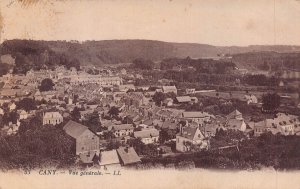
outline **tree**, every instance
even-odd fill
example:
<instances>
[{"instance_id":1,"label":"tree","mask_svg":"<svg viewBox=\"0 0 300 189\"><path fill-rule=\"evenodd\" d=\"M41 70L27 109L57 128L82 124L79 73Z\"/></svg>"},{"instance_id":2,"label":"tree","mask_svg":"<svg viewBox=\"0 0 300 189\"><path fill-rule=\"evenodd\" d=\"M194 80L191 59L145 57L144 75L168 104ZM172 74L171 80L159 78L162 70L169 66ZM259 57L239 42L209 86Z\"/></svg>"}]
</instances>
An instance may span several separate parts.
<instances>
[{"instance_id":1,"label":"tree","mask_svg":"<svg viewBox=\"0 0 300 189\"><path fill-rule=\"evenodd\" d=\"M47 79L43 79L39 88L40 91L49 91L53 90L54 83L53 82L50 78L45 78Z\"/></svg>"},{"instance_id":2,"label":"tree","mask_svg":"<svg viewBox=\"0 0 300 189\"><path fill-rule=\"evenodd\" d=\"M34 110L38 107L36 107L36 103L35 100L34 100L30 98L25 98L21 100L17 103L17 108L20 109L24 109L26 111Z\"/></svg>"},{"instance_id":3,"label":"tree","mask_svg":"<svg viewBox=\"0 0 300 189\"><path fill-rule=\"evenodd\" d=\"M9 72L10 66L9 64L3 63L0 62L0 77L3 75L7 74Z\"/></svg>"},{"instance_id":4,"label":"tree","mask_svg":"<svg viewBox=\"0 0 300 189\"><path fill-rule=\"evenodd\" d=\"M157 104L156 105L160 106L163 100L164 101L166 97L166 95L164 93L160 92L156 92L153 97L153 101Z\"/></svg>"},{"instance_id":5,"label":"tree","mask_svg":"<svg viewBox=\"0 0 300 189\"><path fill-rule=\"evenodd\" d=\"M135 59L133 62L134 68L136 68L146 70L152 70L154 66L154 63L150 60L139 59Z\"/></svg>"},{"instance_id":6,"label":"tree","mask_svg":"<svg viewBox=\"0 0 300 189\"><path fill-rule=\"evenodd\" d=\"M16 124L18 119L19 119L19 114L15 111L11 112L8 112L3 115L3 123L5 124L9 124L9 122L13 122L11 123Z\"/></svg>"},{"instance_id":7,"label":"tree","mask_svg":"<svg viewBox=\"0 0 300 189\"><path fill-rule=\"evenodd\" d=\"M278 94L274 93L267 93L269 94L264 94L262 97L262 109L265 111L275 111L280 105L280 96Z\"/></svg>"},{"instance_id":8,"label":"tree","mask_svg":"<svg viewBox=\"0 0 300 189\"><path fill-rule=\"evenodd\" d=\"M77 107L75 107L71 113L72 120L73 118L75 121L79 121L80 117L81 119L80 109Z\"/></svg>"},{"instance_id":9,"label":"tree","mask_svg":"<svg viewBox=\"0 0 300 189\"><path fill-rule=\"evenodd\" d=\"M117 107L113 106L112 106L108 112L108 114L112 117L117 117L119 115L120 111Z\"/></svg>"},{"instance_id":10,"label":"tree","mask_svg":"<svg viewBox=\"0 0 300 189\"><path fill-rule=\"evenodd\" d=\"M86 121L85 120L83 124L89 127L91 131L95 132L99 132L103 130L102 129L100 119L98 112L94 111L93 113L87 116L87 120Z\"/></svg>"}]
</instances>

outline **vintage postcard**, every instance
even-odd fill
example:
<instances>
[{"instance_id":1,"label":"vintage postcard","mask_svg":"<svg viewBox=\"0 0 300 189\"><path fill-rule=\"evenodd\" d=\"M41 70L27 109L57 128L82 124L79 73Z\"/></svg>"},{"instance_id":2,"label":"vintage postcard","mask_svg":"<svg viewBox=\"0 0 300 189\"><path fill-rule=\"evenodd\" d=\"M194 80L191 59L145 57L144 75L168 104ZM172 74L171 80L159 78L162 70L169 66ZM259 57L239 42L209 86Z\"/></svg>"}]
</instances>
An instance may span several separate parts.
<instances>
[{"instance_id":1,"label":"vintage postcard","mask_svg":"<svg viewBox=\"0 0 300 189\"><path fill-rule=\"evenodd\" d=\"M80 188L203 189L270 189L288 188L300 189L300 0L59 0L1 0L0 5L0 189L29 188L76 188Z\"/></svg>"}]
</instances>

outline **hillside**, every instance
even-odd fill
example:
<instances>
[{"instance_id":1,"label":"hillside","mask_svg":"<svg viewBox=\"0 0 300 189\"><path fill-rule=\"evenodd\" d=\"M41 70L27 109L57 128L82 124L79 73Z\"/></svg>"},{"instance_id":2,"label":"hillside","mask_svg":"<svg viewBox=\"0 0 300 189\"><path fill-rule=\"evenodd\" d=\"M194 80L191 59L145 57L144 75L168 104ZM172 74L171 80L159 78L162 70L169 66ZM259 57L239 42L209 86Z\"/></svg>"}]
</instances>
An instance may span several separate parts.
<instances>
[{"instance_id":1,"label":"hillside","mask_svg":"<svg viewBox=\"0 0 300 189\"><path fill-rule=\"evenodd\" d=\"M261 56L260 51L273 52L263 56L270 60L274 53L280 56L282 52L286 58L292 52L300 52L300 46L251 46L241 47L235 46L225 47L191 43L172 43L159 41L143 40L115 40L93 41L87 41L82 43L61 41L43 41L21 40L9 40L1 43L0 54L12 54L15 58L17 55L22 56L20 60L30 62L29 65L36 63L34 67L44 67L37 64L45 63L46 67L50 67L54 64L68 64L73 61L78 62L82 65L86 65L91 64L96 65L122 63L132 62L133 60L138 58L149 59L155 61L159 61L163 59L175 57L180 58L184 58L188 56L192 58L213 57L218 56L218 54L239 54L234 56L234 61L237 61L238 65L242 67L251 64L261 63L264 59L256 58ZM241 56L244 52L248 55ZM297 61L300 56L297 56Z\"/></svg>"}]
</instances>

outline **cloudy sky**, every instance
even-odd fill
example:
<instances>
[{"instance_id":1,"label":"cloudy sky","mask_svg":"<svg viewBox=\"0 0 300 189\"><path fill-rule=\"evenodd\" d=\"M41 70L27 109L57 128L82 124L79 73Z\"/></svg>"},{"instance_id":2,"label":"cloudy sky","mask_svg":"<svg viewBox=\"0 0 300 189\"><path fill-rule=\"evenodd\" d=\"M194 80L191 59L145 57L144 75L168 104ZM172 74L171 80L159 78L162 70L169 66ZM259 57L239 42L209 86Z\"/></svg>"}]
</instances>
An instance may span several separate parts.
<instances>
[{"instance_id":1,"label":"cloudy sky","mask_svg":"<svg viewBox=\"0 0 300 189\"><path fill-rule=\"evenodd\" d=\"M181 42L202 43L216 45L236 45L271 44L300 45L300 1L296 0L72 0L26 0L21 3L17 0L1 0L1 40L18 38L19 39L58 40L77 40L81 41L88 40L127 39L144 39L159 40L173 42Z\"/></svg>"}]
</instances>

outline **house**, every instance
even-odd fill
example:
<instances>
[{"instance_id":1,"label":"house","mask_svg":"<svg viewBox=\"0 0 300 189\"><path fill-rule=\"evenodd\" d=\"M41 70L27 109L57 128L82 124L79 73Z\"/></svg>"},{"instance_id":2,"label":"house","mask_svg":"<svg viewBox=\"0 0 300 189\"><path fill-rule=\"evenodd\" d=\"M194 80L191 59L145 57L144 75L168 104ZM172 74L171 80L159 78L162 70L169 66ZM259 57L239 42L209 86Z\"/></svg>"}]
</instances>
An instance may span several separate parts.
<instances>
[{"instance_id":1,"label":"house","mask_svg":"<svg viewBox=\"0 0 300 189\"><path fill-rule=\"evenodd\" d=\"M256 96L251 94L250 95L246 95L244 96L247 102L247 104L257 104L258 102L258 100Z\"/></svg>"},{"instance_id":2,"label":"house","mask_svg":"<svg viewBox=\"0 0 300 189\"><path fill-rule=\"evenodd\" d=\"M117 149L118 157L119 155L120 161L122 166L126 166L133 165L137 164L141 162L141 160L137 154L133 147L119 147L121 148Z\"/></svg>"},{"instance_id":3,"label":"house","mask_svg":"<svg viewBox=\"0 0 300 189\"><path fill-rule=\"evenodd\" d=\"M162 92L165 93L173 93L177 95L177 90L176 86L163 86L162 88Z\"/></svg>"},{"instance_id":4,"label":"house","mask_svg":"<svg viewBox=\"0 0 300 189\"><path fill-rule=\"evenodd\" d=\"M29 115L25 110L21 110L19 113L19 118L20 120L25 119L27 119Z\"/></svg>"},{"instance_id":5,"label":"house","mask_svg":"<svg viewBox=\"0 0 300 189\"><path fill-rule=\"evenodd\" d=\"M163 101L163 105L168 106L173 106L173 99L171 98L167 98Z\"/></svg>"},{"instance_id":6,"label":"house","mask_svg":"<svg viewBox=\"0 0 300 189\"><path fill-rule=\"evenodd\" d=\"M132 124L121 124L119 125L113 125L108 127L108 131L112 131L115 137L128 136L132 134L134 129L134 128Z\"/></svg>"},{"instance_id":7,"label":"house","mask_svg":"<svg viewBox=\"0 0 300 189\"><path fill-rule=\"evenodd\" d=\"M50 124L55 125L59 124L63 122L63 116L58 112L47 112L43 114L43 125Z\"/></svg>"},{"instance_id":8,"label":"house","mask_svg":"<svg viewBox=\"0 0 300 189\"><path fill-rule=\"evenodd\" d=\"M64 131L76 141L76 155L79 155L83 153L99 152L99 137L91 131L85 126L74 121L70 120L63 128Z\"/></svg>"},{"instance_id":9,"label":"house","mask_svg":"<svg viewBox=\"0 0 300 189\"><path fill-rule=\"evenodd\" d=\"M194 94L196 92L195 88L187 88L186 90L186 94Z\"/></svg>"},{"instance_id":10,"label":"house","mask_svg":"<svg viewBox=\"0 0 300 189\"><path fill-rule=\"evenodd\" d=\"M3 88L0 93L1 98L2 97L11 98L15 98L17 95L17 90L13 89L9 89Z\"/></svg>"},{"instance_id":11,"label":"house","mask_svg":"<svg viewBox=\"0 0 300 189\"><path fill-rule=\"evenodd\" d=\"M10 103L9 106L9 111L12 111L16 109L16 105L13 101L13 103Z\"/></svg>"},{"instance_id":12,"label":"house","mask_svg":"<svg viewBox=\"0 0 300 189\"><path fill-rule=\"evenodd\" d=\"M120 71L120 72L122 75L126 75L127 73L126 69L122 68Z\"/></svg>"},{"instance_id":13,"label":"house","mask_svg":"<svg viewBox=\"0 0 300 189\"><path fill-rule=\"evenodd\" d=\"M9 122L9 123L8 127L7 125L2 128L2 130L6 131L7 136L8 135L12 135L16 134L19 128L20 124L21 123L17 121L17 123L15 123Z\"/></svg>"},{"instance_id":14,"label":"house","mask_svg":"<svg viewBox=\"0 0 300 189\"><path fill-rule=\"evenodd\" d=\"M243 119L242 113L237 110L235 110L226 116L227 118L227 120L234 119L240 120Z\"/></svg>"},{"instance_id":15,"label":"house","mask_svg":"<svg viewBox=\"0 0 300 189\"><path fill-rule=\"evenodd\" d=\"M147 130L138 131L134 132L134 137L136 138L140 138L141 140L144 144L150 144L158 142L159 135L159 131L156 129L145 129Z\"/></svg>"},{"instance_id":16,"label":"house","mask_svg":"<svg viewBox=\"0 0 300 189\"><path fill-rule=\"evenodd\" d=\"M274 134L281 133L279 134L286 135L294 135L295 133L295 128L300 126L300 122L298 117L293 115L290 115L282 113L278 113L273 119L266 119L262 121L255 123L254 124L254 136L259 136L264 133L268 132L272 132Z\"/></svg>"},{"instance_id":17,"label":"house","mask_svg":"<svg viewBox=\"0 0 300 189\"><path fill-rule=\"evenodd\" d=\"M243 119L231 119L226 123L226 127L227 129L236 130L240 131L245 132L247 128L246 124Z\"/></svg>"},{"instance_id":18,"label":"house","mask_svg":"<svg viewBox=\"0 0 300 189\"><path fill-rule=\"evenodd\" d=\"M126 92L129 90L135 90L135 86L132 84L128 84L124 85L119 85L119 91Z\"/></svg>"},{"instance_id":19,"label":"house","mask_svg":"<svg viewBox=\"0 0 300 189\"><path fill-rule=\"evenodd\" d=\"M121 167L120 161L116 150L111 150L109 151L104 151L100 152L100 160L99 165L104 167L104 169L120 169Z\"/></svg>"},{"instance_id":20,"label":"house","mask_svg":"<svg viewBox=\"0 0 300 189\"><path fill-rule=\"evenodd\" d=\"M182 113L182 117L183 119L195 122L202 124L204 122L209 122L210 120L215 118L215 116L210 114L206 112L203 112L197 111L195 112L184 112Z\"/></svg>"},{"instance_id":21,"label":"house","mask_svg":"<svg viewBox=\"0 0 300 189\"><path fill-rule=\"evenodd\" d=\"M207 142L204 135L201 131L199 127L186 126L188 127L181 128L181 129L180 133L176 136L176 150L182 152L184 152L191 151L194 147L198 147L200 149L206 148L207 146Z\"/></svg>"},{"instance_id":22,"label":"house","mask_svg":"<svg viewBox=\"0 0 300 189\"><path fill-rule=\"evenodd\" d=\"M284 81L281 80L278 85L280 87L284 87L285 85Z\"/></svg>"},{"instance_id":23,"label":"house","mask_svg":"<svg viewBox=\"0 0 300 189\"><path fill-rule=\"evenodd\" d=\"M149 99L144 96L142 92L131 92L129 93L122 98L124 99L122 99L125 103L125 105L130 106L134 106L138 108L139 107L143 105L148 105L149 103Z\"/></svg>"}]
</instances>

